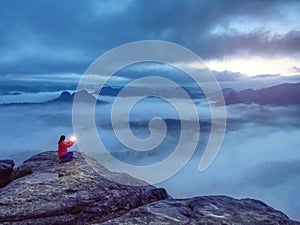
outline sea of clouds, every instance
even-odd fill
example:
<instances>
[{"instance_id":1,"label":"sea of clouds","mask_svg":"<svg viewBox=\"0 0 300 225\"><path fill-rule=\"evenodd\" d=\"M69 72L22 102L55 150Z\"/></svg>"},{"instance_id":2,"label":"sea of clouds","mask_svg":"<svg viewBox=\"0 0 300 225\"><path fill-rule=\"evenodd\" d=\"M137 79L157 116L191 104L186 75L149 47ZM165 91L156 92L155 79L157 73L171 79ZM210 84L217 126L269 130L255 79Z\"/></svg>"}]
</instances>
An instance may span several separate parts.
<instances>
[{"instance_id":1,"label":"sea of clouds","mask_svg":"<svg viewBox=\"0 0 300 225\"><path fill-rule=\"evenodd\" d=\"M260 199L274 207L283 211L293 218L299 220L300 202L299 190L300 186L300 132L299 128L300 122L300 108L296 106L285 107L250 105L239 105L227 106L228 119L227 129L224 141L219 154L211 166L206 171L199 173L198 168L199 162L206 145L209 129L201 129L201 137L196 151L192 158L181 171L169 179L156 185L166 188L171 195L178 198L190 197L200 195L228 195L240 198L250 197ZM0 104L0 119L1 123L0 130L0 149L1 159L7 158L14 159L17 165L30 156L42 151L57 149L57 141L61 133L69 136L73 133L72 128L72 103L58 102L49 102L47 103L8 104ZM125 162L137 165L147 165L158 162L168 156L177 144L180 127L176 123L170 126L164 142L154 151L143 154L132 151L120 143L114 134L111 125L107 122L110 118L106 112L110 110L112 100L109 96L106 100L111 103L104 105L97 105L96 110L96 118L98 133L101 139L116 158ZM157 116L167 119L177 120L178 116L172 107L163 107L168 103L154 99L147 99L138 104L132 111L130 118L132 131L137 137L146 138L149 134L148 123L151 118ZM209 121L207 110L202 103L196 106L202 116L201 121ZM187 138L185 147L189 149L189 142ZM76 145L71 150L79 150ZM121 128L122 118L120 118L120 130ZM56 97L55 93L50 97Z\"/></svg>"}]
</instances>

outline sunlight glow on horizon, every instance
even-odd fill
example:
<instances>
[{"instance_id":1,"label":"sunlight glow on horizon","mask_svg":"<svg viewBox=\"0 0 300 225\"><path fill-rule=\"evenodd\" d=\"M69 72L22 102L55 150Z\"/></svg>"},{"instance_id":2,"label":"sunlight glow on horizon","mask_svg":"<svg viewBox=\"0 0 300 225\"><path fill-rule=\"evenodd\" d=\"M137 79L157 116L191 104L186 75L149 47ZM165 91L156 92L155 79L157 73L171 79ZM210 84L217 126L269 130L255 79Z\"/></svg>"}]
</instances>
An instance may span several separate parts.
<instances>
[{"instance_id":1,"label":"sunlight glow on horizon","mask_svg":"<svg viewBox=\"0 0 300 225\"><path fill-rule=\"evenodd\" d=\"M215 60L207 61L206 64L209 69L221 72L223 71L227 71L239 73L249 76L266 75L272 75L291 76L300 74L300 61L295 58L290 58L270 59L259 57L249 57L248 59L244 58L239 58L224 60Z\"/></svg>"}]
</instances>

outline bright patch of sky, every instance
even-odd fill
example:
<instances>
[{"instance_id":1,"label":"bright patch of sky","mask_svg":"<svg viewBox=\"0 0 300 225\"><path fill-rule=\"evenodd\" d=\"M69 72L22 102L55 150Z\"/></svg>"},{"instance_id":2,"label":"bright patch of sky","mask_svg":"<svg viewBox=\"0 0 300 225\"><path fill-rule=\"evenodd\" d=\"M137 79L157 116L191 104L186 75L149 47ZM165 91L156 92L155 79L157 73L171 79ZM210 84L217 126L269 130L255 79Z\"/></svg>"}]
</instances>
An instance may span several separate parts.
<instances>
[{"instance_id":1,"label":"bright patch of sky","mask_svg":"<svg viewBox=\"0 0 300 225\"><path fill-rule=\"evenodd\" d=\"M266 58L255 56L251 57L243 58L245 57L239 57L229 58L221 60L212 60L206 62L207 66L212 70L219 71L219 72L224 71L238 72L245 75L249 76L264 75L272 75L279 74L283 76L287 76L298 75L300 74L300 62L298 58L286 57L278 58L274 59Z\"/></svg>"}]
</instances>

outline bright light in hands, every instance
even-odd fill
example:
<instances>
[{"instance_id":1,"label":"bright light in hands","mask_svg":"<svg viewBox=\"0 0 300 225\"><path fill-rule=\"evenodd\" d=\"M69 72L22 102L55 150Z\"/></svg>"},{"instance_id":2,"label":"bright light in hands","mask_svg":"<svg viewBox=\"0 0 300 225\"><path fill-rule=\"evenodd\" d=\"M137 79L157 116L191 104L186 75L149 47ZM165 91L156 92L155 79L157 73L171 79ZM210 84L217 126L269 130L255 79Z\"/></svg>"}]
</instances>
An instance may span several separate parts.
<instances>
[{"instance_id":1,"label":"bright light in hands","mask_svg":"<svg viewBox=\"0 0 300 225\"><path fill-rule=\"evenodd\" d=\"M76 138L77 137L73 136L69 139L73 142L77 141L76 140Z\"/></svg>"}]
</instances>

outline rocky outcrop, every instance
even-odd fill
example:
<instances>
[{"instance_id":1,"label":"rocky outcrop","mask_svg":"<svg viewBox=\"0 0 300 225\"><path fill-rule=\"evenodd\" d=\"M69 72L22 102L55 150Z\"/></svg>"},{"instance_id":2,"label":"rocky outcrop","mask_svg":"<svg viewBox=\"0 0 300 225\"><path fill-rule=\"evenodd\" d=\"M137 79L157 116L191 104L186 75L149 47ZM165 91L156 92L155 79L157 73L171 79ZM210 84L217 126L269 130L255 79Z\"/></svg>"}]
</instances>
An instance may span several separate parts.
<instances>
[{"instance_id":1,"label":"rocky outcrop","mask_svg":"<svg viewBox=\"0 0 300 225\"><path fill-rule=\"evenodd\" d=\"M94 96L85 90L81 90L76 92L75 92L71 94L70 92L66 91L62 92L59 97L55 99L50 101L51 102L73 102L76 94L76 100L80 102L90 103L94 103L96 102L102 104L107 104L108 102L96 99Z\"/></svg>"},{"instance_id":2,"label":"rocky outcrop","mask_svg":"<svg viewBox=\"0 0 300 225\"><path fill-rule=\"evenodd\" d=\"M150 88L143 87L127 86L126 89L126 95L127 97L134 96L156 96L162 94L162 90ZM163 89L163 91L164 97L175 98L181 98L183 97L180 91L183 88L186 93L186 94L192 98L197 98L204 97L204 94L201 92L196 93L192 93L188 88L180 87L176 88L169 88ZM124 87L119 87L103 86L99 92L100 95L105 96L115 96L119 95L119 94ZM98 90L97 92L94 92L94 94L98 94Z\"/></svg>"},{"instance_id":3,"label":"rocky outcrop","mask_svg":"<svg viewBox=\"0 0 300 225\"><path fill-rule=\"evenodd\" d=\"M239 200L224 196L209 196L186 199L172 199L164 189L156 188L125 174L113 173L89 158L89 163L85 160L86 156L78 152L74 152L75 159L66 163L60 163L55 150L38 154L25 161L16 171L32 171L32 174L14 180L0 190L0 224L118 224L296 224L300 223L291 220L284 214L259 201L251 199L243 199ZM127 186L113 182L111 178L130 179L131 184L137 184L141 186ZM8 170L12 170L11 162L6 162Z\"/></svg>"},{"instance_id":4,"label":"rocky outcrop","mask_svg":"<svg viewBox=\"0 0 300 225\"><path fill-rule=\"evenodd\" d=\"M189 199L182 199L178 200L174 199L169 199L151 203L140 207L131 211L125 215L100 224L103 225L112 225L125 224L129 225L142 224L178 225L183 224L196 225L200 224L223 225L254 225L273 224L271 225L282 224L300 224L289 219L285 214L270 207L261 201L250 199L243 199L239 200L224 196L205 196L203 197L197 197Z\"/></svg>"},{"instance_id":5,"label":"rocky outcrop","mask_svg":"<svg viewBox=\"0 0 300 225\"><path fill-rule=\"evenodd\" d=\"M92 167L88 164L80 153L75 152L73 161L66 163L61 163L57 157L57 152L51 151L36 155L24 162L17 170L26 170L31 169L33 173L29 175L15 180L0 190L1 201L0 204L0 224L86 224L90 224L98 222L102 222L122 215L137 207L167 198L169 197L164 189L158 189L141 181L128 176L132 183L140 184L145 186L127 186L115 183L109 180L108 177L113 176L120 176L120 174L114 174L98 164L94 165L101 174L94 171Z\"/></svg>"},{"instance_id":6,"label":"rocky outcrop","mask_svg":"<svg viewBox=\"0 0 300 225\"><path fill-rule=\"evenodd\" d=\"M19 168L15 170L13 169L15 164L13 160L0 160L0 188L5 186L9 183L16 179L21 177L32 173L32 172L30 168L26 169L23 169Z\"/></svg>"},{"instance_id":7,"label":"rocky outcrop","mask_svg":"<svg viewBox=\"0 0 300 225\"><path fill-rule=\"evenodd\" d=\"M10 176L13 171L14 164L13 160L0 160L0 187L2 187L9 183L10 181Z\"/></svg>"}]
</instances>

